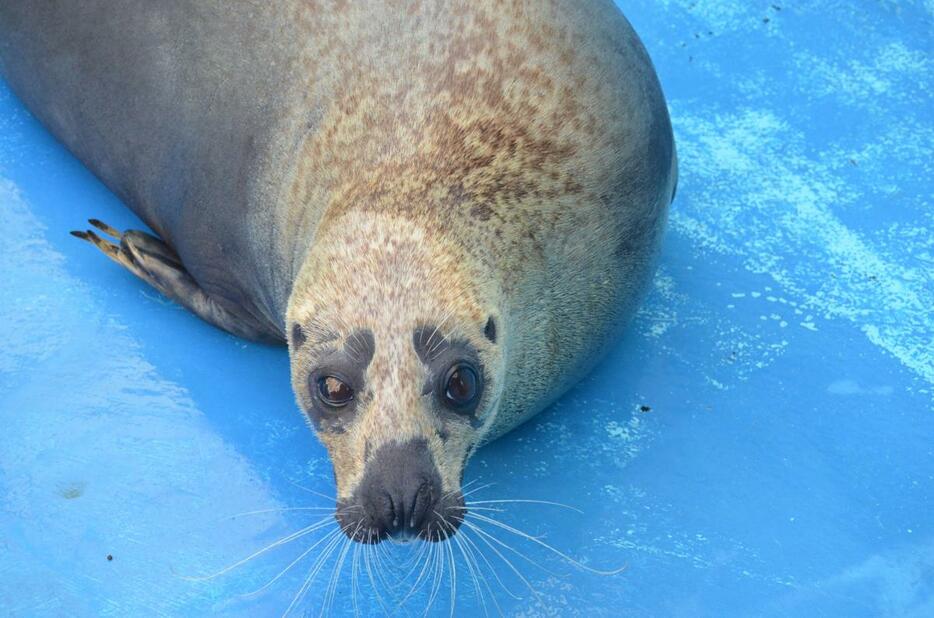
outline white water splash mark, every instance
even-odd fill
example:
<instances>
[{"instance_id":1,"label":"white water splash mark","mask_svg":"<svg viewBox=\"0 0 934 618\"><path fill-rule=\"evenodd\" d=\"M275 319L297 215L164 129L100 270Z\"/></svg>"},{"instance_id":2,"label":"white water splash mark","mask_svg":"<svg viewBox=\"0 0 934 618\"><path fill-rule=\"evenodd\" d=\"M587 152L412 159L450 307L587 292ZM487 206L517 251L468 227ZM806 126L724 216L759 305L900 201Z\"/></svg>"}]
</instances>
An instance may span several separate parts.
<instances>
[{"instance_id":1,"label":"white water splash mark","mask_svg":"<svg viewBox=\"0 0 934 618\"><path fill-rule=\"evenodd\" d=\"M639 412L632 412L632 416L627 421L608 420L604 426L606 433L611 440L607 442L601 442L601 449L612 454L621 464L625 464L637 457L646 445L652 439L653 435L642 419L638 416ZM609 401L603 401L601 405L610 406L619 411L614 411L614 416L620 417L624 416L621 408Z\"/></svg>"},{"instance_id":2,"label":"white water splash mark","mask_svg":"<svg viewBox=\"0 0 934 618\"><path fill-rule=\"evenodd\" d=\"M846 226L833 210L863 203L865 196L838 176L822 154L814 158L805 155L804 138L769 110L749 109L728 115L717 116L675 115L683 158L688 196L671 215L672 230L689 238L699 248L741 258L748 272L768 275L781 287L783 296L797 299L798 305L827 319L842 319L854 323L873 344L885 350L927 382L934 384L934 290L929 278L912 266L904 244L874 242ZM932 240L930 232L913 244L930 255ZM904 152L916 161L927 156L923 150ZM815 323L806 319L801 325L812 330ZM934 133L928 128L926 142L931 143Z\"/></svg>"},{"instance_id":3,"label":"white water splash mark","mask_svg":"<svg viewBox=\"0 0 934 618\"><path fill-rule=\"evenodd\" d=\"M864 61L849 58L844 61L829 61L825 57L810 53L799 53L794 60L800 79L807 82L811 96L831 96L846 103L863 106L878 105L880 95L887 95L883 101L888 102L894 99L911 99L910 94L902 86L906 74L921 74L930 69L930 61L922 52L909 49L901 42L893 42L874 50L871 59Z\"/></svg>"},{"instance_id":4,"label":"white water splash mark","mask_svg":"<svg viewBox=\"0 0 934 618\"><path fill-rule=\"evenodd\" d=\"M651 293L637 315L632 329L647 339L655 349L673 363L685 363L714 390L730 390L737 381L745 381L754 373L762 371L783 355L789 343L764 324L760 326L743 325L741 316L723 312L720 307L707 305L688 293L678 289L679 283L663 265L656 275ZM690 351L685 351L676 339L684 336L686 329L697 342L697 347ZM730 292L729 298L741 301L746 298L759 299L763 293ZM795 302L783 299L785 304L790 305L797 314L802 314ZM783 328L779 322L770 321L779 328ZM728 303L727 308L732 310L736 306ZM718 281L714 287L722 287Z\"/></svg>"}]
</instances>

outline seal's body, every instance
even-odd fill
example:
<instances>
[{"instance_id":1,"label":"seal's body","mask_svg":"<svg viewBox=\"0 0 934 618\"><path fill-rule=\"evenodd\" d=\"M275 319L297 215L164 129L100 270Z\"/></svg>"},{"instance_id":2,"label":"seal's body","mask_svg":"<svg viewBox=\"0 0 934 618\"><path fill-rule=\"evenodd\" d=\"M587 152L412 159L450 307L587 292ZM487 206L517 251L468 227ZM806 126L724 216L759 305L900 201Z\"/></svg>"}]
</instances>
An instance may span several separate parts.
<instances>
[{"instance_id":1,"label":"seal's body","mask_svg":"<svg viewBox=\"0 0 934 618\"><path fill-rule=\"evenodd\" d=\"M218 326L245 337L289 342L295 396L331 453L338 482L339 519L348 535L363 542L412 533L433 540L454 531L464 513L459 483L470 452L539 411L583 375L633 311L650 276L677 176L671 128L662 93L645 50L624 18L609 1L475 2L198 2L4 1L0 2L0 69L27 106L162 238L95 225L122 241L115 246L91 231L77 233L151 284Z\"/></svg>"}]
</instances>

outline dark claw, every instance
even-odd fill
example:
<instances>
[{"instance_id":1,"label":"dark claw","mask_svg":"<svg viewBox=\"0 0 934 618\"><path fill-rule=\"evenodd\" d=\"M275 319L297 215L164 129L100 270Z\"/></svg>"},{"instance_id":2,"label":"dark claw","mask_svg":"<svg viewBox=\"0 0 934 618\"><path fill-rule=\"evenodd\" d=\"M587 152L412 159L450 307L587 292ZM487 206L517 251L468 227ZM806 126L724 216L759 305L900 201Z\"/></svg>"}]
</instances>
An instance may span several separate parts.
<instances>
[{"instance_id":1,"label":"dark claw","mask_svg":"<svg viewBox=\"0 0 934 618\"><path fill-rule=\"evenodd\" d=\"M117 239L121 238L122 234L119 231L96 218L88 219L88 221L91 225L104 232L104 233Z\"/></svg>"},{"instance_id":2,"label":"dark claw","mask_svg":"<svg viewBox=\"0 0 934 618\"><path fill-rule=\"evenodd\" d=\"M85 240L90 240L88 236L87 232L81 231L71 231L70 234L78 238Z\"/></svg>"}]
</instances>

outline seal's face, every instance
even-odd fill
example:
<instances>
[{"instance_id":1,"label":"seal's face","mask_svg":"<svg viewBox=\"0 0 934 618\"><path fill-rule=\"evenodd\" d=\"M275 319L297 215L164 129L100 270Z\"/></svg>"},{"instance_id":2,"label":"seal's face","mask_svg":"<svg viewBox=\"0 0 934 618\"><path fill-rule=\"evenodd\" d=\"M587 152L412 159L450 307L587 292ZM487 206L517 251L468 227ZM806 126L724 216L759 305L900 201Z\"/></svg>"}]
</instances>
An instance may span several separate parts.
<instances>
[{"instance_id":1,"label":"seal's face","mask_svg":"<svg viewBox=\"0 0 934 618\"><path fill-rule=\"evenodd\" d=\"M293 388L298 402L332 457L338 488L337 518L347 536L361 542L378 542L384 538L442 540L454 533L466 514L460 486L466 460L496 415L502 358L497 341L497 318L490 307L482 307L475 289L455 276L462 268L449 269L450 250L437 257L428 238L388 239L367 227L369 241L354 240L315 247L311 268L320 283L300 290L305 302L293 302L288 315ZM407 228L402 237L419 234Z\"/></svg>"}]
</instances>

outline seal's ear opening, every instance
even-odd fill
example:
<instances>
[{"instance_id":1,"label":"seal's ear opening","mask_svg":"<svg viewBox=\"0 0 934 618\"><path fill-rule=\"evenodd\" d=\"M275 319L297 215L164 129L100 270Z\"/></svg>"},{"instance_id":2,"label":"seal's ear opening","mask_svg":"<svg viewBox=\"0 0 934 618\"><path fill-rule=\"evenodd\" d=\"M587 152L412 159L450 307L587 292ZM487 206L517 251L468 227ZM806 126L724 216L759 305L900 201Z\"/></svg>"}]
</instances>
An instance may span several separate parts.
<instances>
[{"instance_id":1,"label":"seal's ear opening","mask_svg":"<svg viewBox=\"0 0 934 618\"><path fill-rule=\"evenodd\" d=\"M306 337L304 331L299 323L293 323L291 331L293 347L297 349L302 346L306 342Z\"/></svg>"},{"instance_id":2,"label":"seal's ear opening","mask_svg":"<svg viewBox=\"0 0 934 618\"><path fill-rule=\"evenodd\" d=\"M489 316L489 317L484 329L484 334L489 341L496 344L496 325L493 316Z\"/></svg>"}]
</instances>

